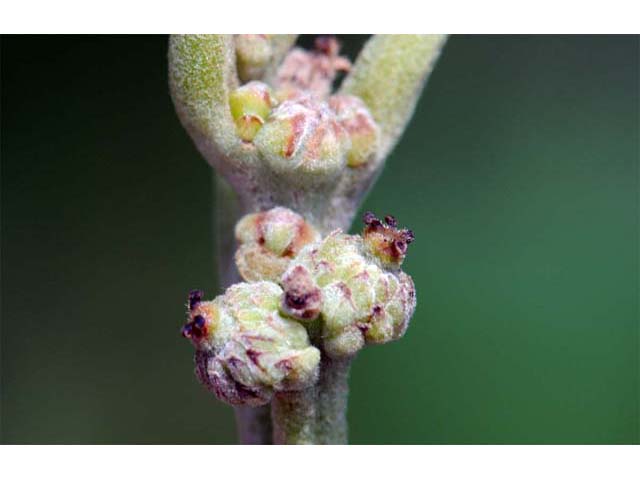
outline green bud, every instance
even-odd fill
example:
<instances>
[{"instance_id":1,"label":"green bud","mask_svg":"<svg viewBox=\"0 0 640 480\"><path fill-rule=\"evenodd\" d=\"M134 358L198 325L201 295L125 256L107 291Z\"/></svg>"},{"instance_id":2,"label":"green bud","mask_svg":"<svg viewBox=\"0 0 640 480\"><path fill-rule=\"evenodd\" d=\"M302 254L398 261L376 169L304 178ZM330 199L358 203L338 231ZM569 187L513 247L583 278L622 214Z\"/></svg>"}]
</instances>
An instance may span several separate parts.
<instances>
[{"instance_id":1,"label":"green bud","mask_svg":"<svg viewBox=\"0 0 640 480\"><path fill-rule=\"evenodd\" d=\"M298 391L309 387L317 381L320 352L310 344L306 330L300 323L280 316L278 309L283 292L280 287L270 282L248 283L235 284L212 302L202 301L200 292L192 293L189 300L189 320L183 329L183 335L191 340L196 349L196 373L201 382L222 400L229 403L256 406L268 403L275 392Z\"/></svg>"},{"instance_id":2,"label":"green bud","mask_svg":"<svg viewBox=\"0 0 640 480\"><path fill-rule=\"evenodd\" d=\"M245 141L252 141L257 133L262 127L272 108L275 106L276 102L269 87L265 84L257 81L252 81L230 93L229 101L231 114L236 125L237 132L241 139Z\"/></svg>"},{"instance_id":3,"label":"green bud","mask_svg":"<svg viewBox=\"0 0 640 480\"><path fill-rule=\"evenodd\" d=\"M287 315L302 320L320 315L322 326L322 336L323 347L327 354L333 358L350 357L363 347L365 343L383 343L399 338L404 334L415 309L415 287L410 277L397 269L397 264L387 264L368 250L363 238L357 235L346 235L337 229L320 242L306 246L291 263L280 282L284 290L284 297L281 309Z\"/></svg>"}]
</instances>

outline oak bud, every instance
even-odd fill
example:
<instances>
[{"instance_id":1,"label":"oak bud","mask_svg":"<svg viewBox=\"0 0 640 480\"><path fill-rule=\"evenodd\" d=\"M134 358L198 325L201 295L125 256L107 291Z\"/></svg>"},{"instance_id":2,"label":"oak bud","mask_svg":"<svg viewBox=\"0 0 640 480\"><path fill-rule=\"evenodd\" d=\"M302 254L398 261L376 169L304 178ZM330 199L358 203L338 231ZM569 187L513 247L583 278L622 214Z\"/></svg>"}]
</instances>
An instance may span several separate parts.
<instances>
[{"instance_id":1,"label":"oak bud","mask_svg":"<svg viewBox=\"0 0 640 480\"><path fill-rule=\"evenodd\" d=\"M297 183L310 183L328 181L335 178L345 165L350 143L347 133L339 124L335 116L325 103L308 96L291 100L286 100L273 110L262 128L255 137L254 142L268 165L277 174Z\"/></svg>"},{"instance_id":2,"label":"oak bud","mask_svg":"<svg viewBox=\"0 0 640 480\"><path fill-rule=\"evenodd\" d=\"M191 340L196 349L196 374L201 382L222 400L232 404L258 406L269 402L274 392L303 390L317 381L320 352L310 344L305 328L297 322L281 316L278 310L283 291L276 284L269 282L235 284L213 301L202 301L200 292L191 293L189 303L189 321L183 328L183 335Z\"/></svg>"},{"instance_id":3,"label":"oak bud","mask_svg":"<svg viewBox=\"0 0 640 480\"><path fill-rule=\"evenodd\" d=\"M410 277L397 269L398 265L385 263L369 251L362 236L344 234L337 229L319 242L307 245L291 263L280 282L284 290L284 298L281 309L285 314L302 321L319 314L322 325L322 345L328 355L335 358L352 356L367 343L383 343L399 338L404 334L415 309L415 287Z\"/></svg>"},{"instance_id":4,"label":"oak bud","mask_svg":"<svg viewBox=\"0 0 640 480\"><path fill-rule=\"evenodd\" d=\"M268 280L277 281L285 270L290 262L305 245L319 240L320 236L316 229L304 220L301 216L290 210L282 207L277 207L270 210L246 215L236 225L235 234L240 246L235 256L236 264L241 275L246 281Z\"/></svg>"}]
</instances>

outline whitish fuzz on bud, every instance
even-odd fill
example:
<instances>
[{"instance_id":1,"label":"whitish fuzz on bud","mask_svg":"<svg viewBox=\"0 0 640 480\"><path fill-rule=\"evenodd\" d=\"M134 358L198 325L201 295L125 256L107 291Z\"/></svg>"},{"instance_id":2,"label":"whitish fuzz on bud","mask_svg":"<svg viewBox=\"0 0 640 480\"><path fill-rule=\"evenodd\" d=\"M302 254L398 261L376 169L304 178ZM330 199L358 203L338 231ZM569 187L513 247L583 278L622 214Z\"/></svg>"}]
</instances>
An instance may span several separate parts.
<instances>
[{"instance_id":1,"label":"whitish fuzz on bud","mask_svg":"<svg viewBox=\"0 0 640 480\"><path fill-rule=\"evenodd\" d=\"M236 264L240 273L244 280L249 281L269 280L278 281L290 262L305 245L320 240L320 235L314 227L305 221L303 217L288 209L281 207L277 207L268 211L250 214L243 217L236 225L235 234L240 246L235 256Z\"/></svg>"},{"instance_id":2,"label":"whitish fuzz on bud","mask_svg":"<svg viewBox=\"0 0 640 480\"><path fill-rule=\"evenodd\" d=\"M404 334L415 309L415 288L411 277L395 268L387 269L388 265L368 250L360 236L343 234L340 230L335 230L320 242L307 245L289 266L281 281L284 293L281 309L283 313L299 320L305 320L319 314L322 322L322 343L324 351L330 356L336 358L352 356L367 343L383 343L399 338Z\"/></svg>"},{"instance_id":3,"label":"whitish fuzz on bud","mask_svg":"<svg viewBox=\"0 0 640 480\"><path fill-rule=\"evenodd\" d=\"M378 152L379 130L373 118L362 100L354 96L348 95L333 95L328 99L329 107L333 110L340 125L346 130L351 142L351 146L347 155L347 165L353 168L360 167L374 160Z\"/></svg>"},{"instance_id":4,"label":"whitish fuzz on bud","mask_svg":"<svg viewBox=\"0 0 640 480\"><path fill-rule=\"evenodd\" d=\"M315 39L315 51L309 51L299 48L294 48L288 53L278 71L277 82L279 89L278 98L293 98L301 92L310 92L320 98L325 98L329 95L337 72L348 72L351 67L350 61L345 57L339 56L340 45L336 38L331 36L321 36Z\"/></svg>"},{"instance_id":5,"label":"whitish fuzz on bud","mask_svg":"<svg viewBox=\"0 0 640 480\"><path fill-rule=\"evenodd\" d=\"M363 236L365 247L370 254L376 257L385 268L398 268L402 263L405 257L408 246L414 239L414 233L410 230L397 228L397 224L396 219L392 216L386 216L383 222L376 218L372 212L366 212L363 218L365 225Z\"/></svg>"},{"instance_id":6,"label":"whitish fuzz on bud","mask_svg":"<svg viewBox=\"0 0 640 480\"><path fill-rule=\"evenodd\" d=\"M285 101L273 110L267 121L255 137L254 142L260 152L273 171L297 183L304 182L325 181L334 179L346 164L346 155L350 147L350 141L346 132L340 125L326 103L308 96Z\"/></svg>"},{"instance_id":7,"label":"whitish fuzz on bud","mask_svg":"<svg viewBox=\"0 0 640 480\"><path fill-rule=\"evenodd\" d=\"M201 292L195 291L190 294L189 301L188 323L182 328L183 335L191 340L196 349L196 373L200 381L220 399L234 405L258 406L268 403L275 392L298 391L309 387L317 381L320 353L318 349L310 345L306 330L300 323L281 316L278 309L283 292L279 286L270 282L259 282L251 284L243 283L234 285L213 301L203 301Z\"/></svg>"},{"instance_id":8,"label":"whitish fuzz on bud","mask_svg":"<svg viewBox=\"0 0 640 480\"><path fill-rule=\"evenodd\" d=\"M257 81L252 81L231 92L229 98L229 102L231 114L236 125L236 129L239 137L243 140L248 142L252 141L265 122L271 110L276 104L270 88L264 83Z\"/></svg>"},{"instance_id":9,"label":"whitish fuzz on bud","mask_svg":"<svg viewBox=\"0 0 640 480\"><path fill-rule=\"evenodd\" d=\"M272 58L273 53L270 39L271 35L263 34L242 34L234 36L237 62L237 70L240 80L244 82L262 77L268 65Z\"/></svg>"}]
</instances>

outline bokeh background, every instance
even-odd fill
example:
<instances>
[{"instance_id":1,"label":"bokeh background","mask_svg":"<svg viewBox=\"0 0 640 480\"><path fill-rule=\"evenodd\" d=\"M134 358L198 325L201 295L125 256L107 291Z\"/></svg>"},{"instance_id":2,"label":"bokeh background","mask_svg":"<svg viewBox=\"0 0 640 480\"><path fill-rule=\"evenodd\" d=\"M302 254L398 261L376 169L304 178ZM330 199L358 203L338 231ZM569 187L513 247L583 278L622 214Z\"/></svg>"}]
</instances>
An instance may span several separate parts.
<instances>
[{"instance_id":1,"label":"bokeh background","mask_svg":"<svg viewBox=\"0 0 640 480\"><path fill-rule=\"evenodd\" d=\"M419 306L404 340L360 352L352 371L349 417L352 443L637 443L639 439L638 272L638 173L639 39L631 36L453 36L449 42L419 104L412 123L362 209L394 214L417 235L405 266L418 287ZM176 119L167 89L166 36L6 36L1 38L2 74L1 162L2 190L2 442L7 443L235 443L233 411L204 391L192 374L192 347L179 336L187 290L201 286L212 296L217 293L212 250L212 175ZM356 52L365 37L341 37L349 54Z\"/></svg>"}]
</instances>

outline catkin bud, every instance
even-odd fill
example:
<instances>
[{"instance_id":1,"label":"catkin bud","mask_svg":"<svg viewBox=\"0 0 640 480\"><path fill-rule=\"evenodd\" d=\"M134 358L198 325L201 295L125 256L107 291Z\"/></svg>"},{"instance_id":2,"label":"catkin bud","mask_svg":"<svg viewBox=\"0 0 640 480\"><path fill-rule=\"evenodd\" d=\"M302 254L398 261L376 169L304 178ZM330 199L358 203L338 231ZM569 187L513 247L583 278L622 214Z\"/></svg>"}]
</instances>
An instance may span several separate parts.
<instances>
[{"instance_id":1,"label":"catkin bud","mask_svg":"<svg viewBox=\"0 0 640 480\"><path fill-rule=\"evenodd\" d=\"M346 164L346 156L350 143L347 133L339 124L334 115L325 102L318 101L310 97L285 101L273 110L262 128L255 137L254 142L267 163L274 172L298 183L307 182L327 181L335 178Z\"/></svg>"},{"instance_id":2,"label":"catkin bud","mask_svg":"<svg viewBox=\"0 0 640 480\"><path fill-rule=\"evenodd\" d=\"M341 127L345 129L351 141L351 146L347 155L347 165L353 168L360 167L374 160L378 152L379 129L369 111L362 100L352 95L334 95L329 98L329 106L335 113L337 119Z\"/></svg>"},{"instance_id":3,"label":"catkin bud","mask_svg":"<svg viewBox=\"0 0 640 480\"><path fill-rule=\"evenodd\" d=\"M277 207L267 211L246 215L236 225L235 234L240 246L235 256L236 264L241 275L246 281L268 280L277 281L285 270L290 262L305 245L319 240L320 236L316 229L304 220L301 216L290 210L282 207Z\"/></svg>"},{"instance_id":4,"label":"catkin bud","mask_svg":"<svg viewBox=\"0 0 640 480\"><path fill-rule=\"evenodd\" d=\"M264 83L257 81L253 81L242 86L231 93L229 97L230 110L235 123L237 132L241 139L245 141L252 141L265 122L272 108L275 106L276 102L269 87Z\"/></svg>"},{"instance_id":5,"label":"catkin bud","mask_svg":"<svg viewBox=\"0 0 640 480\"><path fill-rule=\"evenodd\" d=\"M201 382L222 400L229 403L256 406L269 402L274 392L302 390L314 384L317 380L320 355L318 349L310 345L307 333L302 325L279 314L278 309L283 292L279 286L270 282L234 284L221 296L212 301L202 301L201 292L192 292L189 299L189 321L183 328L183 335L191 340L196 349L196 373Z\"/></svg>"}]
</instances>

